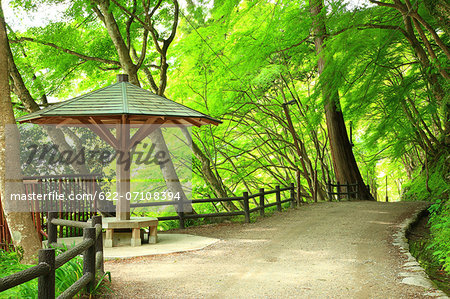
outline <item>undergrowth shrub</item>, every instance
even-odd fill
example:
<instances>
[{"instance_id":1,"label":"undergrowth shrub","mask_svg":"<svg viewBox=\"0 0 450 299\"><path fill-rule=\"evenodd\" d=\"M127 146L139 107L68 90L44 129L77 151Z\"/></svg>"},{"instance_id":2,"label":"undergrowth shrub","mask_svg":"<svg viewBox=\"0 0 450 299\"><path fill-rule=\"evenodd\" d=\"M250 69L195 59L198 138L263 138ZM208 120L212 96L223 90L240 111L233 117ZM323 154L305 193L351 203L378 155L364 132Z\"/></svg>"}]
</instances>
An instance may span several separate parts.
<instances>
[{"instance_id":1,"label":"undergrowth shrub","mask_svg":"<svg viewBox=\"0 0 450 299\"><path fill-rule=\"evenodd\" d=\"M430 243L427 247L432 250L436 259L442 266L443 270L450 273L450 207L449 194L450 172L448 159L450 159L447 154L443 154L437 161L429 166L428 181L429 191L426 187L426 174L424 170L416 174L415 178L405 185L405 191L402 197L403 200L422 200L436 202L429 208L430 214L429 222L430 226Z\"/></svg>"},{"instance_id":2,"label":"undergrowth shrub","mask_svg":"<svg viewBox=\"0 0 450 299\"><path fill-rule=\"evenodd\" d=\"M76 256L61 267L55 270L55 295L58 296L67 289L83 275L83 258L80 256ZM20 249L16 253L15 251L7 252L0 249L0 277L8 276L34 266L35 265L25 265L20 263L22 257ZM24 298L29 299L37 298L37 279L35 279L0 293L0 299L7 298ZM110 272L108 272L101 277L96 278L98 282L90 294L86 294L84 290L77 296L74 298L90 298L101 293L110 293L111 291L108 286L104 283L107 276L111 282ZM60 254L68 248L58 248L56 251L56 255Z\"/></svg>"},{"instance_id":3,"label":"undergrowth shrub","mask_svg":"<svg viewBox=\"0 0 450 299\"><path fill-rule=\"evenodd\" d=\"M433 254L443 266L443 268L446 272L450 273L450 201L446 200L440 200L432 205L429 210L431 213L430 219L429 221L430 225L431 241L429 247L433 252Z\"/></svg>"},{"instance_id":4,"label":"undergrowth shrub","mask_svg":"<svg viewBox=\"0 0 450 299\"><path fill-rule=\"evenodd\" d=\"M32 265L25 265L20 263L21 257L22 259L20 248L17 252L15 251L8 252L0 249L0 277L4 277L29 268L34 266ZM30 281L0 293L0 298L33 298L37 297L36 293L37 287L37 279Z\"/></svg>"}]
</instances>

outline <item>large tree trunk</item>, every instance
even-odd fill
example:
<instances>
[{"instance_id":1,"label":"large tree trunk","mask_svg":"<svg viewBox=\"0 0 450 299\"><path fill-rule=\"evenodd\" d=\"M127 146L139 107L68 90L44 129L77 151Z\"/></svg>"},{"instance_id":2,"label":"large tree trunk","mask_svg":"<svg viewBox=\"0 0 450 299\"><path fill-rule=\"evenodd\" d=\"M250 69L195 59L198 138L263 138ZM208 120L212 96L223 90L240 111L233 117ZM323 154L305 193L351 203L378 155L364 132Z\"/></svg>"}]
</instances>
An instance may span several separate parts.
<instances>
[{"instance_id":1,"label":"large tree trunk","mask_svg":"<svg viewBox=\"0 0 450 299\"><path fill-rule=\"evenodd\" d=\"M33 222L30 213L16 211L11 201L7 200L12 193L23 194L23 184L9 184L11 188L6 189L6 184L12 180L20 181L22 177L20 169L19 140L19 133L15 124L15 120L10 95L8 64L8 41L1 3L0 4L0 109L1 113L0 118L0 184L2 201L13 242L16 247L21 247L24 251L24 262L31 263L35 261L35 257L41 246L39 238ZM8 144L14 150L6 152L6 133L8 133L8 139L16 144ZM8 163L8 172L6 175L6 163Z\"/></svg>"},{"instance_id":2,"label":"large tree trunk","mask_svg":"<svg viewBox=\"0 0 450 299\"><path fill-rule=\"evenodd\" d=\"M339 95L337 91L332 89L326 82L322 86L322 96L324 97L326 118L330 146L336 180L342 183L357 183L360 197L361 199L374 200L366 186L363 180L356 162L348 136L342 112L339 106ZM323 9L323 0L310 0L309 2L311 15L313 20L312 27L312 33L314 37L314 41L317 55L319 56L318 61L318 70L320 76L326 68L326 62L323 55L324 43L326 36L326 31L325 16L322 11Z\"/></svg>"}]
</instances>

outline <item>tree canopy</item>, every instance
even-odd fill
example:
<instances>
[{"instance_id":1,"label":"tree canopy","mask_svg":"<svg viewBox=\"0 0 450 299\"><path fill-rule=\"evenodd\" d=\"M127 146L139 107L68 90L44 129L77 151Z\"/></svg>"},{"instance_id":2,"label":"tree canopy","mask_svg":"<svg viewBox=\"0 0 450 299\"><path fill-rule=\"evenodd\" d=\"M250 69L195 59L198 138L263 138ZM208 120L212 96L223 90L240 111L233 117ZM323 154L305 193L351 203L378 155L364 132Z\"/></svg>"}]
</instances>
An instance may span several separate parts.
<instances>
[{"instance_id":1,"label":"tree canopy","mask_svg":"<svg viewBox=\"0 0 450 299\"><path fill-rule=\"evenodd\" d=\"M327 104L332 104L336 113L342 116L341 135L356 163L363 186L369 185L373 196L379 199L386 191L398 198L403 192L404 182L430 170L446 153L449 138L448 103L449 36L446 20L449 5L442 1L385 1L373 1L357 6L337 1L326 2L318 1L207 1L179 3L175 1L60 1L48 0L36 2L17 0L11 3L26 12L43 5L62 8L62 16L42 26L29 26L26 30L16 31L9 26L8 35L13 55L14 68L10 70L12 97L18 115L112 83L119 72L127 72L134 83L224 121L221 126L193 129L194 173L193 190L196 197L232 195L245 189L252 193L261 187L300 181L302 193L308 198L326 200L325 186L328 181L353 179L339 177L330 129L335 127L326 117ZM295 104L288 107L294 130L291 130L282 105L294 100ZM313 14L311 9L320 4L323 8ZM383 180L389 175L387 190ZM323 38L318 50L317 38ZM313 30L323 25L322 32ZM351 127L353 134L347 138Z\"/></svg>"}]
</instances>

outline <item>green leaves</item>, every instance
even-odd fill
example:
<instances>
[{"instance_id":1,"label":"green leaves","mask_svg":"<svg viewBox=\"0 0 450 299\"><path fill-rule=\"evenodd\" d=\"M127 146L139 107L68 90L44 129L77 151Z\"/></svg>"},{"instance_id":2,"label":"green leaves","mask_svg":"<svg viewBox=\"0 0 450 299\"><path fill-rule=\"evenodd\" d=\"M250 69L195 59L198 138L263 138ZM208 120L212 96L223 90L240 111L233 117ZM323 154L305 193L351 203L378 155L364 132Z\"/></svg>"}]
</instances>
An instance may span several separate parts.
<instances>
[{"instance_id":1,"label":"green leaves","mask_svg":"<svg viewBox=\"0 0 450 299\"><path fill-rule=\"evenodd\" d=\"M430 225L430 229L432 237L429 247L433 249L433 253L439 260L442 264L445 271L450 272L450 202L447 198L443 200L440 200L430 207L429 210L431 212L431 216L429 221Z\"/></svg>"},{"instance_id":2,"label":"green leaves","mask_svg":"<svg viewBox=\"0 0 450 299\"><path fill-rule=\"evenodd\" d=\"M403 161L414 161L414 167L420 167L424 144L422 131L435 143L432 137L442 140L442 121L446 114L427 80L427 75L435 74L439 65L445 69L449 62L434 44L437 59L431 61L429 68L423 68L414 50L399 28L403 28L403 19L389 8L375 6L350 9L338 1L331 2L323 12L326 16L328 35L323 55L328 65L319 80L317 73L317 58L311 34L311 21L309 3L305 1L215 1L212 8L205 0L194 6L189 2L180 17L176 39L168 51L169 74L166 95L176 101L224 120L224 124L218 127L194 129L195 139L212 161L214 170L232 190L260 184L294 180L299 162L281 105L295 99L298 104L289 107L296 133L305 144L305 150L312 161L318 160L319 182L327 180L327 172L333 173L329 157L321 88L326 84L328 89L339 93L346 123L352 120L355 146L354 150L363 173L370 173L372 177L396 170L399 178L405 175ZM92 1L70 1L64 13L64 20L10 35L11 41L26 37L36 40L12 44L15 59L33 97L38 99L45 94L52 99L65 99L112 83L115 79L114 73L119 71L117 52L103 24L94 11ZM160 33L159 40L167 36L173 21L172 1L164 1L154 16L153 23ZM130 42L138 55L143 47L142 34L144 29L141 23L135 21L129 26ZM159 72L160 58L150 41L144 62L156 79ZM111 3L110 8L125 40L129 16L116 5ZM58 5L62 1L50 0L33 2L17 0L17 4L29 9L43 4ZM203 194L208 189L198 169L195 185ZM150 88L150 82L141 68L139 75L144 87ZM419 13L434 26L438 26L419 4ZM135 15L143 18L143 8L138 0ZM132 11L134 2L120 0L120 4ZM449 89L448 83L438 80L443 87L444 93ZM90 57L86 59L64 50L68 50ZM407 117L404 111L410 111L412 117ZM57 48L42 43L53 43Z\"/></svg>"}]
</instances>

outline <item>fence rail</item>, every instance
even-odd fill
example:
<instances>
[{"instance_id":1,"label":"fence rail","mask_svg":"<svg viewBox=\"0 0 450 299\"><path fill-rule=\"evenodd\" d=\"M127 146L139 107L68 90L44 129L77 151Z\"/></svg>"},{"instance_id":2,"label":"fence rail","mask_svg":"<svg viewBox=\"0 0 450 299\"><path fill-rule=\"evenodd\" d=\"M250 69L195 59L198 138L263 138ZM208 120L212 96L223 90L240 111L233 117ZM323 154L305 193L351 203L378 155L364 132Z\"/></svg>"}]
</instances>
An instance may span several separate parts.
<instances>
[{"instance_id":1,"label":"fence rail","mask_svg":"<svg viewBox=\"0 0 450 299\"><path fill-rule=\"evenodd\" d=\"M61 294L58 298L71 298L85 287L89 293L95 285L95 279L97 271L103 272L103 255L102 232L102 220L101 216L93 216L90 223L76 222L57 218L59 212L49 212L48 219L48 246L56 245L57 239L57 225L83 227L83 241L79 244L61 254L56 257L54 248L47 248L39 250L39 260L38 265L16 273L6 277L0 278L0 292L1 292L36 278L38 278L38 299L44 299L55 298L55 270L83 252L83 276Z\"/></svg>"},{"instance_id":2,"label":"fence rail","mask_svg":"<svg viewBox=\"0 0 450 299\"><path fill-rule=\"evenodd\" d=\"M327 186L327 193L329 198L332 199L336 194L336 199L339 201L344 197L348 199L352 198L356 198L358 199L360 198L358 185L357 183L353 183L351 184L347 182L346 184L341 184L338 182L335 184L330 181L328 181ZM336 189L336 191L333 190Z\"/></svg>"},{"instance_id":3,"label":"fence rail","mask_svg":"<svg viewBox=\"0 0 450 299\"><path fill-rule=\"evenodd\" d=\"M238 211L218 212L214 213L194 214L187 214L179 211L177 216L168 216L158 217L158 221L179 220L179 228L185 228L185 220L188 219L207 218L226 217L243 215L245 218L245 222L250 223L250 214L259 210L261 216L265 216L265 209L269 207L276 206L278 211L282 211L282 204L285 203L290 202L292 207L300 202L299 198L296 200L295 191L295 186L293 183L289 186L281 188L277 185L274 190L266 191L262 187L257 194L248 194L248 192L243 192L242 196L237 196L224 198L204 199L200 199L188 201L167 201L143 203L131 203L129 208L134 208L158 206L167 206L172 205L177 206L181 206L185 204L208 203L233 202L234 201L241 202L244 210ZM271 203L266 203L266 195L275 194L276 201ZM254 199L259 198L258 206L250 209L250 199ZM281 194L286 191L290 191L288 198L281 200Z\"/></svg>"},{"instance_id":4,"label":"fence rail","mask_svg":"<svg viewBox=\"0 0 450 299\"><path fill-rule=\"evenodd\" d=\"M66 199L71 194L93 194L100 189L99 185L100 175L96 174L66 174L64 175L24 176L23 179L26 194L48 194L51 192L63 193ZM30 203L30 208L32 216L36 229L40 235L41 239L47 238L46 232L42 228L46 226L45 219L46 213L40 211L49 211L53 210L59 212L59 218L74 221L83 222L94 216L97 211L97 200L94 199L93 204L79 200L69 201L64 201L64 207L62 201L46 201ZM73 227L72 226L59 230L59 237L70 237L81 236L83 232L79 227Z\"/></svg>"}]
</instances>

